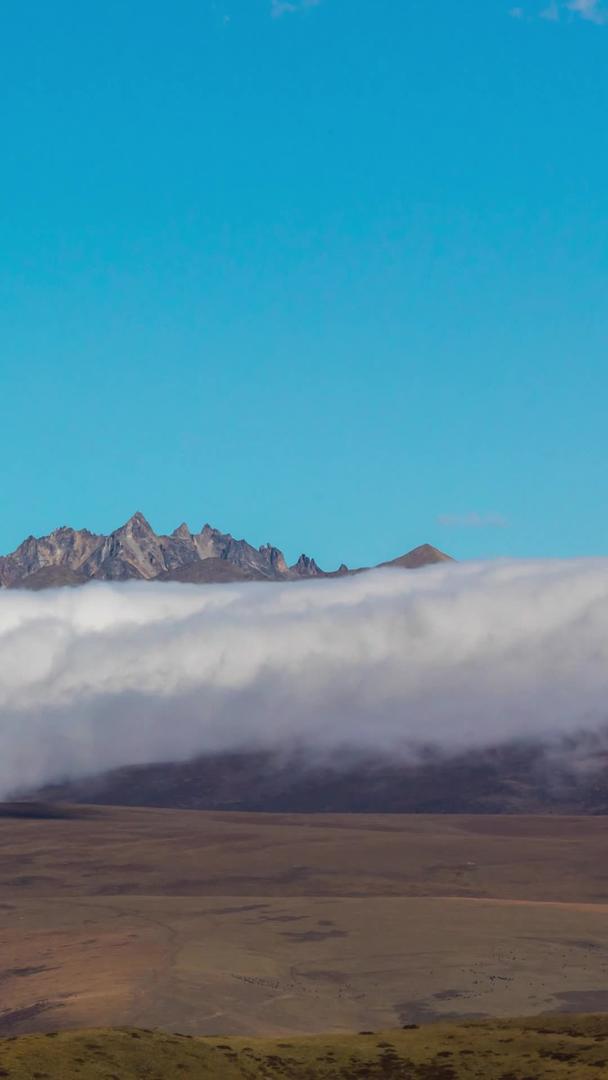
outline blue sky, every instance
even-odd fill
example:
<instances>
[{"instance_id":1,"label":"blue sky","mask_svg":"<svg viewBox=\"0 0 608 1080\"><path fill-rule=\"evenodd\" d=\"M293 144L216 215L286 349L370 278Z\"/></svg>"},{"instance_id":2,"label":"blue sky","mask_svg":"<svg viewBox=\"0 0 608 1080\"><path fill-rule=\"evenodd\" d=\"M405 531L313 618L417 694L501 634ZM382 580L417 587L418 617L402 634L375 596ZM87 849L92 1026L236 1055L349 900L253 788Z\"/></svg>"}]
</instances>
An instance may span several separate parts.
<instances>
[{"instance_id":1,"label":"blue sky","mask_svg":"<svg viewBox=\"0 0 608 1080\"><path fill-rule=\"evenodd\" d=\"M107 532L140 508L158 530L210 522L259 544L271 539L295 559L303 549L325 564L377 562L427 540L460 557L597 554L608 550L606 401L608 386L608 10L590 0L559 4L401 0L175 0L104 0L104 4L5 0L0 39L0 452L1 458L0 551L65 522Z\"/></svg>"}]
</instances>

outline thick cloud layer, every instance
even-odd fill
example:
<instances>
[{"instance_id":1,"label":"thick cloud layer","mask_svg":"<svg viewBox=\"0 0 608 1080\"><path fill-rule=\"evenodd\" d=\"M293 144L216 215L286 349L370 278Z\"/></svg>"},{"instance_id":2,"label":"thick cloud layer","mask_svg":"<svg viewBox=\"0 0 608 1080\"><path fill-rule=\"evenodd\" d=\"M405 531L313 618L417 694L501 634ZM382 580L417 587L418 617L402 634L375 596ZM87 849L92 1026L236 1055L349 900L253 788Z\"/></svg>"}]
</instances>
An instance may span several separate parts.
<instances>
[{"instance_id":1,"label":"thick cloud layer","mask_svg":"<svg viewBox=\"0 0 608 1080\"><path fill-rule=\"evenodd\" d=\"M300 745L338 761L347 748L405 756L430 743L450 752L526 736L549 738L604 727L608 714L608 560L445 564L419 571L382 570L342 579L296 583L201 586L144 583L102 584L37 593L0 590L0 797L26 786L121 765L182 758L207 750Z\"/></svg>"}]
</instances>

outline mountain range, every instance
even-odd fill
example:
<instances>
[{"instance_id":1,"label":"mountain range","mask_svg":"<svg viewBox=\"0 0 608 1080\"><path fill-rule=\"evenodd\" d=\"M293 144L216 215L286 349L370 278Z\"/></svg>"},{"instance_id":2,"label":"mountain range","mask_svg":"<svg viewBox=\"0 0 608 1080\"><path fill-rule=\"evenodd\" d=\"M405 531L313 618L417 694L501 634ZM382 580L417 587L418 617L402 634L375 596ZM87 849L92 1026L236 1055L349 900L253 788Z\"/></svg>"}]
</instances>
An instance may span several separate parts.
<instances>
[{"instance_id":1,"label":"mountain range","mask_svg":"<svg viewBox=\"0 0 608 1080\"><path fill-rule=\"evenodd\" d=\"M343 563L336 571L324 572L313 559L303 553L294 565L289 567L281 550L269 544L256 548L243 539L239 540L206 524L194 534L184 522L169 535L157 535L141 512L137 512L123 525L107 536L63 526L42 537L29 536L13 553L0 557L0 587L42 589L42 588L84 584L92 580L122 581L132 579L197 583L220 583L252 580L281 581L341 576L361 572L369 567L350 569ZM395 559L377 565L410 569L450 560L449 556L428 544L424 544Z\"/></svg>"}]
</instances>

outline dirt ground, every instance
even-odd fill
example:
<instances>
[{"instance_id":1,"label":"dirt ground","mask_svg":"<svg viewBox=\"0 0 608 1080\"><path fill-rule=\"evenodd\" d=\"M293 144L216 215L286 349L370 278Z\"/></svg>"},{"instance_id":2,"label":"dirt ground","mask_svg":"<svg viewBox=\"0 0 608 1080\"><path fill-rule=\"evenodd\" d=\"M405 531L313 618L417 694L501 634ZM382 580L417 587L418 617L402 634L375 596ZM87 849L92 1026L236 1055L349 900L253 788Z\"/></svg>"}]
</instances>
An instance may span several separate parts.
<instances>
[{"instance_id":1,"label":"dirt ground","mask_svg":"<svg viewBox=\"0 0 608 1080\"><path fill-rule=\"evenodd\" d=\"M608 818L385 816L282 816L103 808L60 818L0 817L0 1034L90 1026L134 1025L193 1033L285 1034L384 1028L439 1019L608 1010Z\"/></svg>"}]
</instances>

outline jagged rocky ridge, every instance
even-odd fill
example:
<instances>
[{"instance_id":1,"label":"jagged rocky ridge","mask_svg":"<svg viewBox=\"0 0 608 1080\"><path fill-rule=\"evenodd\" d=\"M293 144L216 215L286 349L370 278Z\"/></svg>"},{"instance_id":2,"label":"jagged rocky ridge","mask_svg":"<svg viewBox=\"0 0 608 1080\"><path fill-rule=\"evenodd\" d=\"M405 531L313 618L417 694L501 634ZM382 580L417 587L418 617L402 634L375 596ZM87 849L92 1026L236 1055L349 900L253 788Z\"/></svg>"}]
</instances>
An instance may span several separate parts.
<instances>
[{"instance_id":1,"label":"jagged rocky ridge","mask_svg":"<svg viewBox=\"0 0 608 1080\"><path fill-rule=\"evenodd\" d=\"M342 564L338 570L328 573L320 569L315 560L303 554L293 566L288 566L282 552L270 544L255 548L246 541L237 539L206 524L199 533L192 533L186 524L182 524L169 535L157 535L142 514L137 512L124 525L107 536L62 526L42 538L29 537L11 554L0 557L0 586L7 588L25 587L34 589L83 584L91 580L125 580L134 579L204 583L253 580L291 580L337 576L359 572L366 567L353 570ZM399 558L379 565L414 568L451 558L425 543Z\"/></svg>"}]
</instances>

